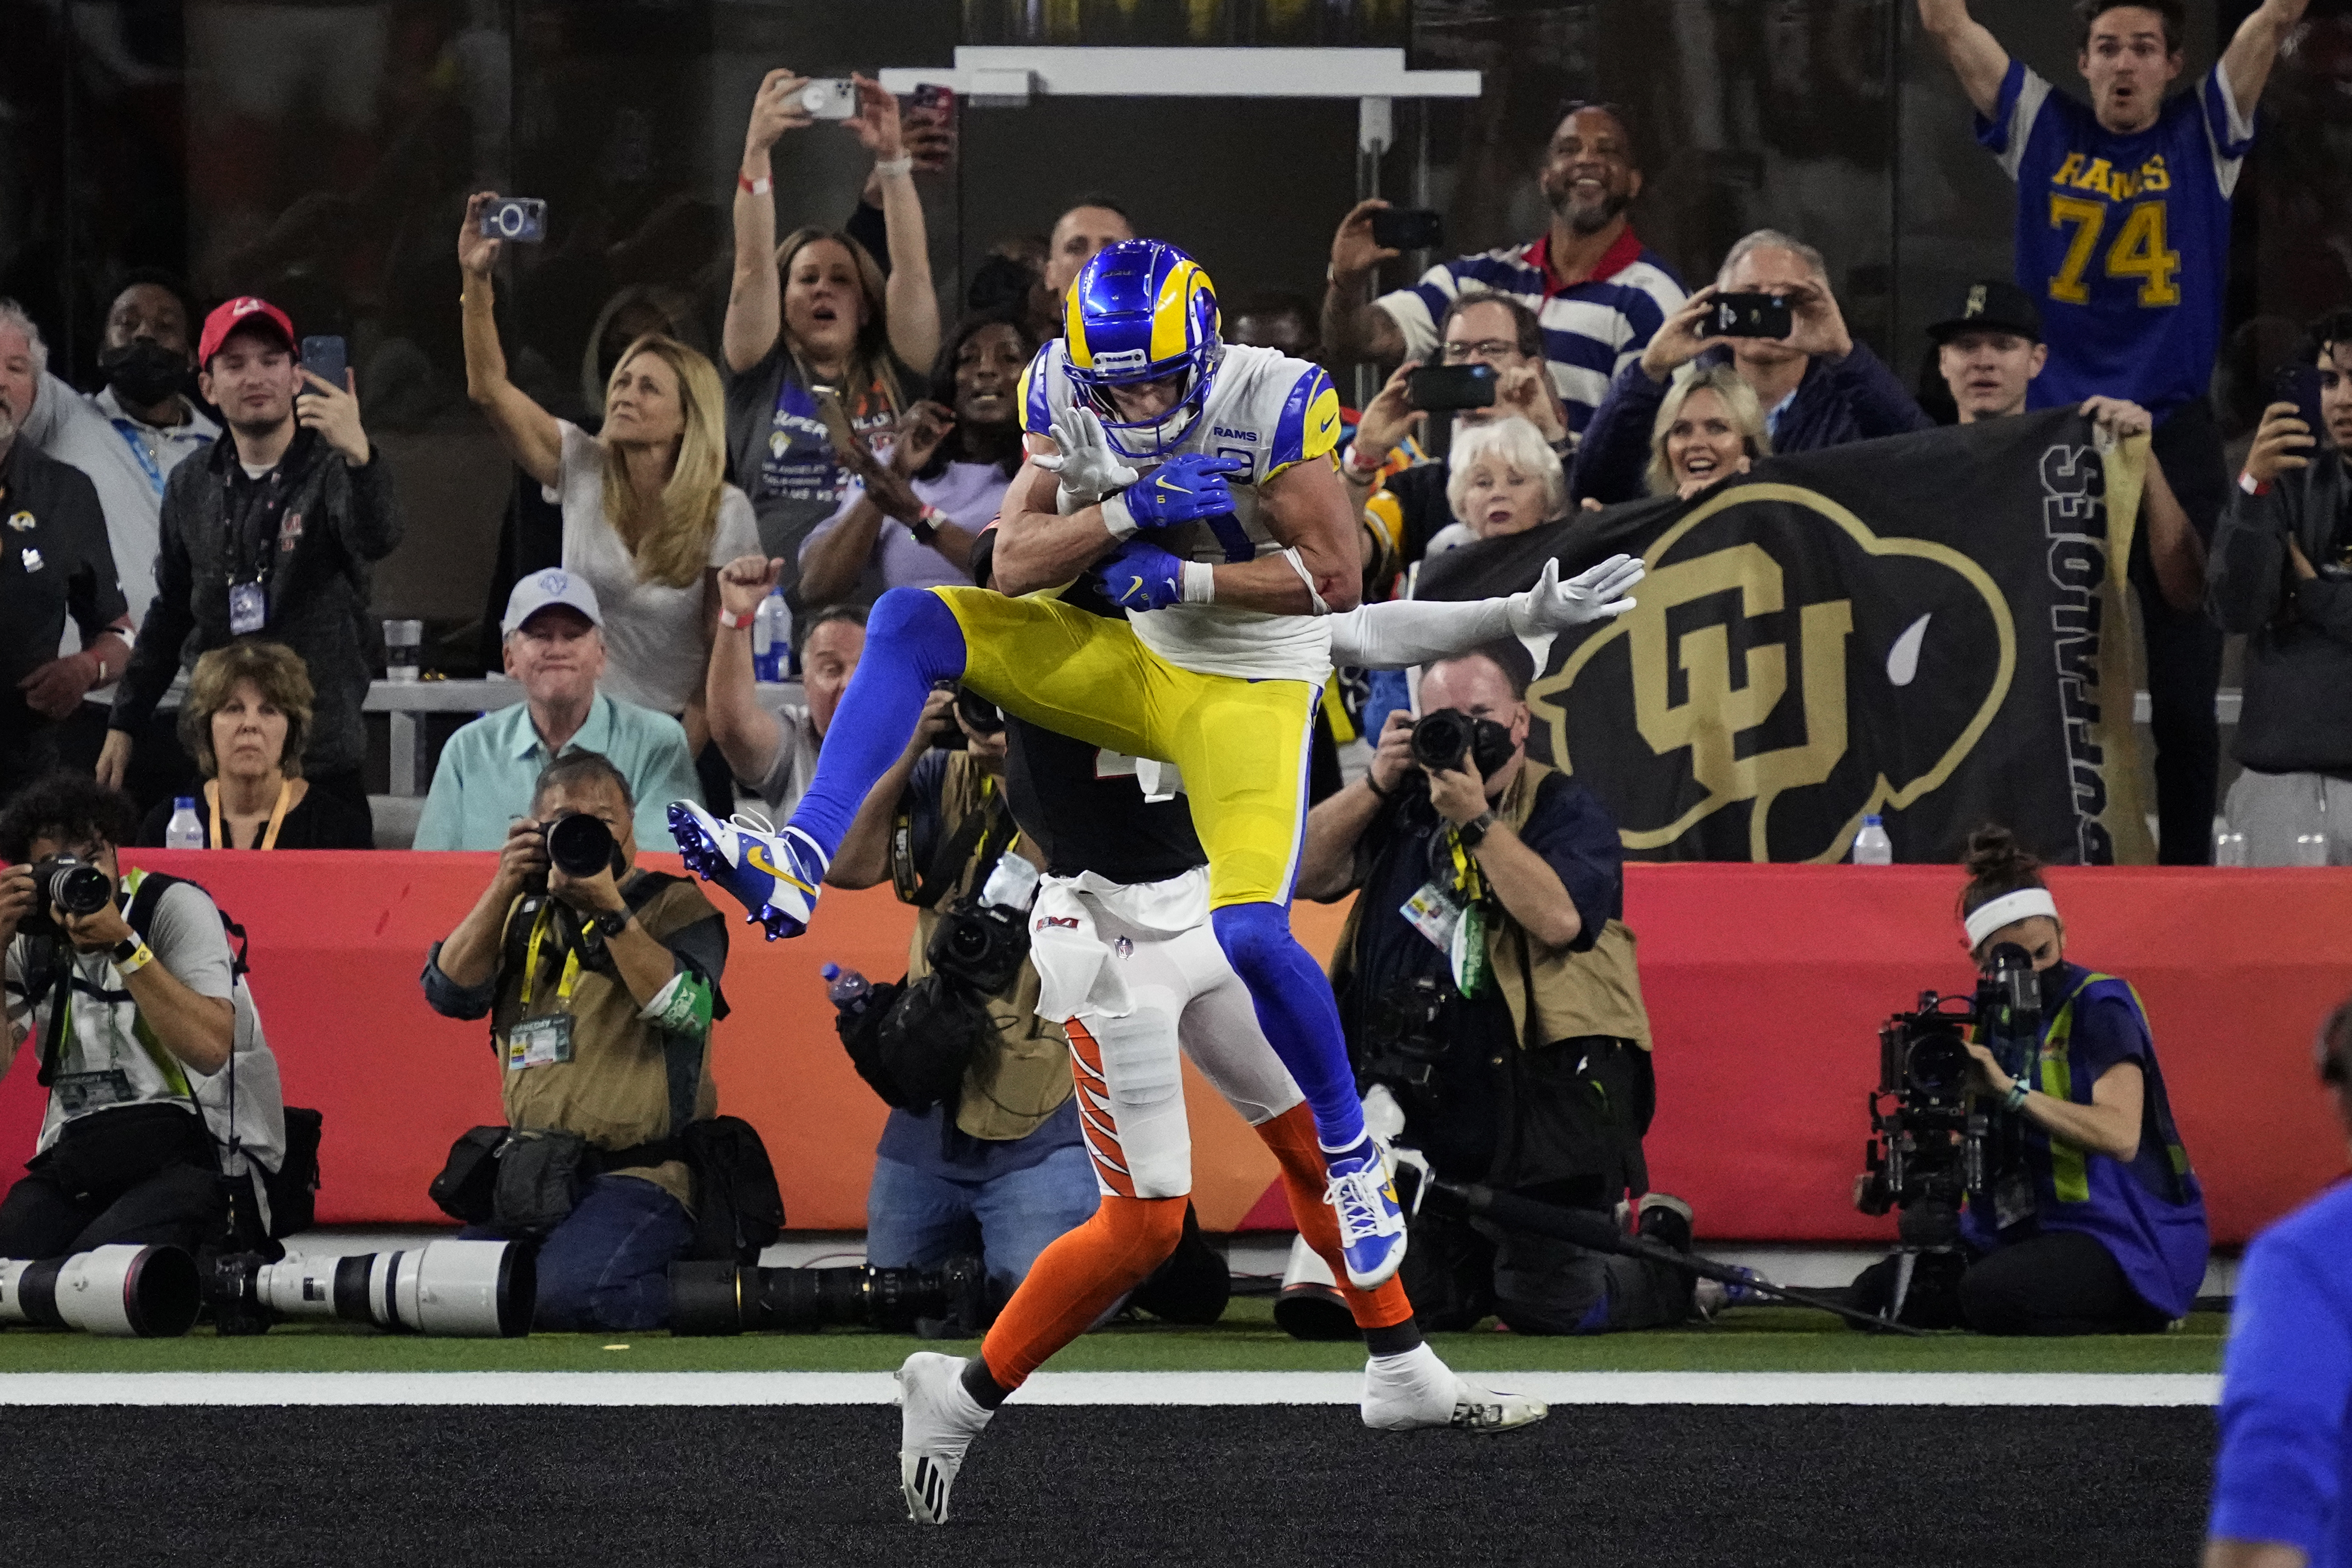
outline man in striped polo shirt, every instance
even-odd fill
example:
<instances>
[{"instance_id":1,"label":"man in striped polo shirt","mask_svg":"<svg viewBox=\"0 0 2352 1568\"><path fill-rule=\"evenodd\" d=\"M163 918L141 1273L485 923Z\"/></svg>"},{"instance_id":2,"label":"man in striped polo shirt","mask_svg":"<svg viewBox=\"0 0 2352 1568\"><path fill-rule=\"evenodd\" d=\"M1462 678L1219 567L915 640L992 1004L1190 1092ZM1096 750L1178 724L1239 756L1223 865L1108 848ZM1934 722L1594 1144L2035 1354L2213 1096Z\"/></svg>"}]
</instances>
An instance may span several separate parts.
<instances>
[{"instance_id":1,"label":"man in striped polo shirt","mask_svg":"<svg viewBox=\"0 0 2352 1568\"><path fill-rule=\"evenodd\" d=\"M1433 360L1446 305L1460 292L1486 289L1515 297L1537 312L1543 332L1545 358L1573 432L1581 432L1617 372L1640 353L1664 319L1682 304L1687 290L1664 261L1643 246L1625 213L1643 184L1626 127L1617 112L1604 106L1574 105L1563 115L1546 150L1538 183L1554 213L1547 231L1530 243L1455 258L1433 268L1416 285L1362 302L1377 264L1400 253L1373 242L1370 215L1389 204L1370 200L1352 208L1335 237L1322 316L1322 338L1329 365L1359 361Z\"/></svg>"}]
</instances>

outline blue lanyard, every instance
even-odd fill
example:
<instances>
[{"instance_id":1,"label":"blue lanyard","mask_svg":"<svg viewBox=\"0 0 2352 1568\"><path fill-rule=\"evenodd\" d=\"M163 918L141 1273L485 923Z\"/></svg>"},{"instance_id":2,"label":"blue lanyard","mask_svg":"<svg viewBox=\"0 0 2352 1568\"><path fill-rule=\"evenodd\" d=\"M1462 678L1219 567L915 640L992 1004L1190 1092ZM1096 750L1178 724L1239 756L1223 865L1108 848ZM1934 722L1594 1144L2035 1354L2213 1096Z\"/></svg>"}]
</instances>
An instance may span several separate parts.
<instances>
[{"instance_id":1,"label":"blue lanyard","mask_svg":"<svg viewBox=\"0 0 2352 1568\"><path fill-rule=\"evenodd\" d=\"M164 493L166 480L164 471L159 468L138 433L139 427L127 419L114 418L109 421L129 447L146 476L154 494L160 499Z\"/></svg>"}]
</instances>

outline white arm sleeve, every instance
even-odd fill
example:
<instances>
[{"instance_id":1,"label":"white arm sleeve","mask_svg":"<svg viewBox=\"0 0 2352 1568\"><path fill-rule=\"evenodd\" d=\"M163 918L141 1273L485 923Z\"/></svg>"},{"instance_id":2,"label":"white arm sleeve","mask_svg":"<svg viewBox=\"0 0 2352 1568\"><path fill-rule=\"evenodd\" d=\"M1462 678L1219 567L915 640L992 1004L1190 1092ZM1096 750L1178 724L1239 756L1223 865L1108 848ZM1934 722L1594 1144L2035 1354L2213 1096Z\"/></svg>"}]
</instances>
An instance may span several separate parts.
<instances>
[{"instance_id":1,"label":"white arm sleeve","mask_svg":"<svg viewBox=\"0 0 2352 1568\"><path fill-rule=\"evenodd\" d=\"M1461 653L1515 635L1509 620L1509 599L1498 597L1465 602L1397 600L1365 605L1328 618L1333 664L1367 668L1403 668Z\"/></svg>"}]
</instances>

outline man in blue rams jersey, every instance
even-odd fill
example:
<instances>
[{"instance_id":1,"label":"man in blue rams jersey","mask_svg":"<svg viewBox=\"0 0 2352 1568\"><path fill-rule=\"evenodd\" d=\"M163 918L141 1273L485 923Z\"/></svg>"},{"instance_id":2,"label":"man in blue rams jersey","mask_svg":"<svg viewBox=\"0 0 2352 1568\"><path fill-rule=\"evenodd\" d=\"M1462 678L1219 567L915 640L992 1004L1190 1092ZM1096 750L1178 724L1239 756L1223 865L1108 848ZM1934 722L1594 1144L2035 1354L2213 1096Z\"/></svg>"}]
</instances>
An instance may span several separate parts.
<instances>
[{"instance_id":1,"label":"man in blue rams jersey","mask_svg":"<svg viewBox=\"0 0 2352 1568\"><path fill-rule=\"evenodd\" d=\"M1307 1096L1332 1179L1328 1193L1352 1284L1370 1291L1393 1273L1404 1251L1404 1224L1379 1152L1365 1131L1331 988L1290 931L1286 910L1304 833L1308 737L1331 659L1327 616L1356 606L1360 570L1355 519L1333 465L1339 421L1337 394L1321 369L1271 350L1223 343L1213 285L1190 256L1155 240L1108 245L1082 268L1066 296L1065 337L1043 348L1022 384L1030 463L1004 497L993 571L1002 587L1025 594L1093 572L1128 619L1108 620L1039 595L1017 599L981 589L893 590L876 605L865 652L808 793L781 832L715 821L688 801L670 809L688 865L726 886L775 937L805 930L824 873L861 803L912 731L934 682L953 679L1013 714L1119 755L1177 767L1210 865L1210 921L1218 944L1247 985L1265 1034Z\"/></svg>"},{"instance_id":2,"label":"man in blue rams jersey","mask_svg":"<svg viewBox=\"0 0 2352 1568\"><path fill-rule=\"evenodd\" d=\"M2229 495L2220 437L2205 395L2222 328L2232 192L2254 133L2254 109L2284 37L2299 21L2309 0L2261 0L2195 89L2166 99L2183 69L2184 0L2077 0L2080 71L2092 93L2086 107L2011 57L1959 0L1918 0L1924 26L1937 40L1977 112L1976 133L2017 183L2016 278L2041 310L2050 359L2029 392L2033 408L2077 405L2096 395L2135 402L2155 416L2154 452L2200 537L2209 542ZM2160 858L2168 864L2205 863L2217 784L2218 747L2212 708L2220 668L2221 635L2203 616L2165 605L2143 552L2135 552L2131 574L2141 593L2157 754Z\"/></svg>"}]
</instances>

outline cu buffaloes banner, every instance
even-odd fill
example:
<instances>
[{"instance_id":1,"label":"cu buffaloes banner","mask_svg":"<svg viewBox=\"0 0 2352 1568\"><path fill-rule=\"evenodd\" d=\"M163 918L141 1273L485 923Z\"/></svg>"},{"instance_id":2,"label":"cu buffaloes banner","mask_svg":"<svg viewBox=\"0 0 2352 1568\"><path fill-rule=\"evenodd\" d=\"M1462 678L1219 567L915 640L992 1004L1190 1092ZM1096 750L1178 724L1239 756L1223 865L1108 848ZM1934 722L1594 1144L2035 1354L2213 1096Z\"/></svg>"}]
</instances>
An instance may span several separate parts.
<instances>
[{"instance_id":1,"label":"cu buffaloes banner","mask_svg":"<svg viewBox=\"0 0 2352 1568\"><path fill-rule=\"evenodd\" d=\"M2055 410L1767 461L1693 500L1635 502L1446 553L1423 567L1418 596L1460 600L1519 590L1556 554L1566 576L1618 552L1640 555L1649 569L1631 614L1528 646L1533 661L1531 752L1591 786L1616 816L1628 854L1638 858L1830 863L1844 858L1866 813L1882 813L1899 861L1955 861L1976 826L2000 822L2046 858L2064 864L2148 863L2154 851L2140 805L2132 720L2139 647L2125 572L2138 501L2146 438L2103 455L2081 416Z\"/></svg>"}]
</instances>

